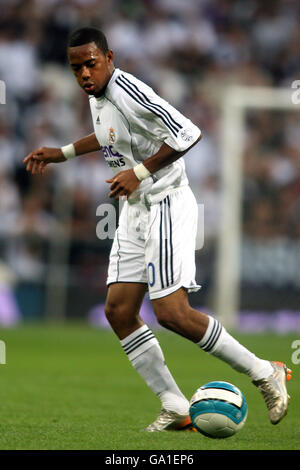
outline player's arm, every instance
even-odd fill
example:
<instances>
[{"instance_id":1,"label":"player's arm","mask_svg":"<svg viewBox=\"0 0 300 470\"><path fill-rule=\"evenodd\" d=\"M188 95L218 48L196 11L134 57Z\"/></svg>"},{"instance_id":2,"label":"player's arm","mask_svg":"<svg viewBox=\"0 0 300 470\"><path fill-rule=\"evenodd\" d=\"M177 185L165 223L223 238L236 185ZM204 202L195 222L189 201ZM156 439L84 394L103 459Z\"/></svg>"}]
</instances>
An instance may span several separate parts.
<instances>
[{"instance_id":1,"label":"player's arm","mask_svg":"<svg viewBox=\"0 0 300 470\"><path fill-rule=\"evenodd\" d=\"M202 135L201 133L197 140L188 148L181 152L174 149L165 143L160 147L159 151L152 156L144 160L143 162L132 169L119 172L116 176L105 182L112 183L110 187L111 191L109 195L111 197L116 197L117 199L121 196L125 196L129 197L132 193L139 185L142 180L159 170L169 165L177 160L181 157L201 140Z\"/></svg>"},{"instance_id":2,"label":"player's arm","mask_svg":"<svg viewBox=\"0 0 300 470\"><path fill-rule=\"evenodd\" d=\"M150 173L154 173L159 170L169 165L177 160L181 157L185 155L189 150L201 140L202 133L198 138L190 147L180 153L165 143L161 147L158 152L144 161L143 160L143 164Z\"/></svg>"},{"instance_id":3,"label":"player's arm","mask_svg":"<svg viewBox=\"0 0 300 470\"><path fill-rule=\"evenodd\" d=\"M34 151L27 155L23 161L26 165L26 169L33 174L40 173L38 174L43 174L46 166L50 163L58 163L63 162L71 158L96 151L100 149L100 145L94 133L84 137L73 143L60 148L43 147Z\"/></svg>"},{"instance_id":4,"label":"player's arm","mask_svg":"<svg viewBox=\"0 0 300 470\"><path fill-rule=\"evenodd\" d=\"M116 80L117 87L113 99L118 101L118 106L127 117L132 127L144 137L149 137L162 143L158 152L148 158L131 170L121 172L107 182L112 183L110 197L118 197L124 195L128 197L137 188L141 181L152 174L174 162L181 157L200 140L201 130L188 119L166 101L157 95L150 87L131 76L122 73ZM145 134L145 129L147 129L147 136Z\"/></svg>"}]
</instances>

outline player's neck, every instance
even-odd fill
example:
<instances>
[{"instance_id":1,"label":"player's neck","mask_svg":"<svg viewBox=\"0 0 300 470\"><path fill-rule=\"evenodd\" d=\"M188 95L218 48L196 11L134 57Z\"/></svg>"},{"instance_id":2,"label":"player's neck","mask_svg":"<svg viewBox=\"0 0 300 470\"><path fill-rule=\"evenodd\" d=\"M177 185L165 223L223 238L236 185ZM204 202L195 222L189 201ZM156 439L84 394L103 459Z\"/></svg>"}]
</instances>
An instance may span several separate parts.
<instances>
[{"instance_id":1,"label":"player's neck","mask_svg":"<svg viewBox=\"0 0 300 470\"><path fill-rule=\"evenodd\" d=\"M94 94L95 98L99 98L103 96L104 96L105 92L110 81L115 71L115 68L113 67L109 76L109 78L106 84L98 93Z\"/></svg>"}]
</instances>

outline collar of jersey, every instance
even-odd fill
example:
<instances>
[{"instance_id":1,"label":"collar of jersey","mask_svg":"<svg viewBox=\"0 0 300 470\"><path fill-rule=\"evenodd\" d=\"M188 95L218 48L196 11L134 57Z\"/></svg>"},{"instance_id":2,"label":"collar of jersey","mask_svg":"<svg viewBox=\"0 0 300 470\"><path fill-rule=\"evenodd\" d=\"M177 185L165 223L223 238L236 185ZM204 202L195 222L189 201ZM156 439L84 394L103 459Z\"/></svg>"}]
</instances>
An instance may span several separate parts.
<instances>
[{"instance_id":1,"label":"collar of jersey","mask_svg":"<svg viewBox=\"0 0 300 470\"><path fill-rule=\"evenodd\" d=\"M105 91L103 95L99 97L95 97L97 104L101 105L104 101L106 97L106 94L109 89L112 85L121 71L120 70L115 68L108 83Z\"/></svg>"}]
</instances>

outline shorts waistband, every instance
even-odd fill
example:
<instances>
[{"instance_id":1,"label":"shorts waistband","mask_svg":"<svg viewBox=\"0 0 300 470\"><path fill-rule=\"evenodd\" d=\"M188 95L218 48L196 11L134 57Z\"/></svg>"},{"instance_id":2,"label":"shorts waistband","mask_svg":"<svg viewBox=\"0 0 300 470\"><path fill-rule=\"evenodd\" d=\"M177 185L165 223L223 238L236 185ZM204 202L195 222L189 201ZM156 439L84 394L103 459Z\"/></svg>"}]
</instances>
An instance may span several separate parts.
<instances>
[{"instance_id":1,"label":"shorts waistband","mask_svg":"<svg viewBox=\"0 0 300 470\"><path fill-rule=\"evenodd\" d=\"M163 200L169 195L171 195L182 190L191 187L187 184L181 186L164 191L157 194L147 194L143 193L137 197L133 199L132 200L128 199L128 203L129 205L133 205L137 203L141 203L143 204L149 209L151 205L157 204Z\"/></svg>"}]
</instances>

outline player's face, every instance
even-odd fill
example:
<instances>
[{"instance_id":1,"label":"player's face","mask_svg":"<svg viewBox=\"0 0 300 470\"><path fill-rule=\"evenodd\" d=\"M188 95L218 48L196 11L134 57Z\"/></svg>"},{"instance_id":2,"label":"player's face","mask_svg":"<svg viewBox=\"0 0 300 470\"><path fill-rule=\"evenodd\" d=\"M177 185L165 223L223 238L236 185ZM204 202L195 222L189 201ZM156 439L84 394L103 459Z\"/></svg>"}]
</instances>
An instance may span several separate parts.
<instances>
[{"instance_id":1,"label":"player's face","mask_svg":"<svg viewBox=\"0 0 300 470\"><path fill-rule=\"evenodd\" d=\"M68 56L69 62L78 83L84 90L88 95L101 96L114 70L113 61L113 52L109 51L104 55L94 42L93 42L79 46L68 48Z\"/></svg>"}]
</instances>

